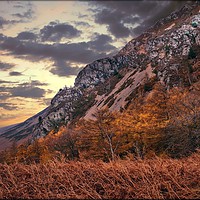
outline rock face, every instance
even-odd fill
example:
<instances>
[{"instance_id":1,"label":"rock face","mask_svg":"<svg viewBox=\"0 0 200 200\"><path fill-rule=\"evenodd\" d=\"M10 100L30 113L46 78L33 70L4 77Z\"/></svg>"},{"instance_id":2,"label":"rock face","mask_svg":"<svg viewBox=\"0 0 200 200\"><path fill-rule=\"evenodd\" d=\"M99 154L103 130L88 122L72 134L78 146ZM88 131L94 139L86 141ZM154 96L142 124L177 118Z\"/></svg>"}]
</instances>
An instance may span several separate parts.
<instances>
[{"instance_id":1,"label":"rock face","mask_svg":"<svg viewBox=\"0 0 200 200\"><path fill-rule=\"evenodd\" d=\"M137 38L132 40L115 56L102 59L93 62L80 71L75 81L74 87L70 88L65 87L58 92L52 100L50 106L40 113L34 116L26 121L3 132L0 136L10 139L15 139L20 140L29 137L40 137L45 135L53 129L59 128L62 124L66 124L75 118L79 106L78 102L86 100L90 94L93 94L91 104L80 112L80 117L92 118L92 114L98 109L109 107L110 111L117 110L124 110L133 96L136 89L147 82L155 81L160 81L169 88L188 82L191 84L191 75L188 71L183 73L183 65L184 59L187 59L190 52L193 48L199 49L200 43L200 7L198 3L193 2L186 5L178 11L174 12L166 18L159 21L146 32L141 35ZM196 65L198 69L200 68L198 59L196 59ZM180 75L188 72L187 76Z\"/></svg>"}]
</instances>

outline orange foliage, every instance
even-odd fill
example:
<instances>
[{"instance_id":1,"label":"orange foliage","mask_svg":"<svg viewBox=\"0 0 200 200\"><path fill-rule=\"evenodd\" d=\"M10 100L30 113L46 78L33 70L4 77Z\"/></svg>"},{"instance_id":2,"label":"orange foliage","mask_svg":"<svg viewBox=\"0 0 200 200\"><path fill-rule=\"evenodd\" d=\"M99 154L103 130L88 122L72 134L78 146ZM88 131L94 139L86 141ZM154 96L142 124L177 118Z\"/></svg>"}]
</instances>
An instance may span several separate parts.
<instances>
[{"instance_id":1,"label":"orange foliage","mask_svg":"<svg viewBox=\"0 0 200 200\"><path fill-rule=\"evenodd\" d=\"M50 199L107 199L199 199L200 195L200 154L196 153L190 157L178 160L154 158L150 160L140 160L136 161L126 160L118 160L114 162L106 163L100 161L90 162L92 161L77 162L73 161L69 162L64 162L52 161L46 164L40 164L24 165L20 164L4 165L0 164L0 183L1 187L0 192L0 199L8 198L43 199L41 198Z\"/></svg>"}]
</instances>

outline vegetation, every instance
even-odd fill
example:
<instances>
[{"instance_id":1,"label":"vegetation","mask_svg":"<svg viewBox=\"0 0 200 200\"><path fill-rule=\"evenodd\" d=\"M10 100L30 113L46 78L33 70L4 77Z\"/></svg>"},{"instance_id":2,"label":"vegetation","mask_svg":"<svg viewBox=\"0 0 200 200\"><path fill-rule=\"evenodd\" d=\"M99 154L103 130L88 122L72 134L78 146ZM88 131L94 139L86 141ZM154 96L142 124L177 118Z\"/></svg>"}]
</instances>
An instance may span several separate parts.
<instances>
[{"instance_id":1,"label":"vegetation","mask_svg":"<svg viewBox=\"0 0 200 200\"><path fill-rule=\"evenodd\" d=\"M113 162L107 163L100 161L86 161L78 162L72 161L68 162L52 161L45 164L40 164L24 165L17 163L10 165L4 165L0 164L0 183L1 187L0 194L1 199L5 198L14 199L18 198L33 199L54 199L119 199L190 199L199 199L200 195L200 155L199 152L192 155L191 157L178 160L170 159L163 159L155 157L150 160L131 160L131 158L123 161L119 160Z\"/></svg>"},{"instance_id":2,"label":"vegetation","mask_svg":"<svg viewBox=\"0 0 200 200\"><path fill-rule=\"evenodd\" d=\"M179 87L167 91L163 84L158 83L151 86L152 90L148 93L141 93L130 103L128 108L121 113L112 113L107 109L97 111L93 117L95 120L87 120L81 119L77 123L71 124L68 128L64 126L57 131L53 131L44 138L41 138L30 144L25 144L18 147L15 145L9 150L3 152L0 160L3 162L12 163L15 161L29 164L35 162L46 162L54 158L59 159L63 157L68 160L81 159L100 159L107 162L119 158L124 159L130 153L133 157L143 159L152 157L150 155L165 156L175 158L179 158L191 155L194 152L200 147L200 85L196 82L191 89Z\"/></svg>"},{"instance_id":3,"label":"vegetation","mask_svg":"<svg viewBox=\"0 0 200 200\"><path fill-rule=\"evenodd\" d=\"M92 120L79 119L75 124L75 120L69 127L63 126L57 131L53 131L43 138L18 146L14 142L11 148L5 151L0 153L0 184L1 188L0 193L0 198L113 198L141 198L154 199L183 198L199 199L200 195L200 165L200 156L199 152L200 144L200 83L196 82L189 88L177 87L168 90L160 83L153 82L151 91L147 92L137 92L137 98L132 99L127 109L122 112L111 113L108 109L98 110L94 115ZM89 101L94 98L88 97L88 103ZM140 87L143 91L145 87Z\"/></svg>"}]
</instances>

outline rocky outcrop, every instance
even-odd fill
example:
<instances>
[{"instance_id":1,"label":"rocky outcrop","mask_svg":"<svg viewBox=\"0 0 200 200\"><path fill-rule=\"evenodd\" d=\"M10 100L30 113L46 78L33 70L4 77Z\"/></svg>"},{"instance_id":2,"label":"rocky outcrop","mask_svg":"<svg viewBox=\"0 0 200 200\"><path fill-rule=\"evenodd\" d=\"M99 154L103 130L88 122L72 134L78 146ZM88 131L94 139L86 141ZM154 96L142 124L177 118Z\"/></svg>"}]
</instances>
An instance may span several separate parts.
<instances>
[{"instance_id":1,"label":"rocky outcrop","mask_svg":"<svg viewBox=\"0 0 200 200\"><path fill-rule=\"evenodd\" d=\"M82 88L89 88L87 87L93 88L99 84L105 82L108 78L112 76L123 66L124 58L119 56L119 57L106 58L94 61L93 63L87 65L84 69L80 71L75 81L75 87Z\"/></svg>"},{"instance_id":2,"label":"rocky outcrop","mask_svg":"<svg viewBox=\"0 0 200 200\"><path fill-rule=\"evenodd\" d=\"M159 22L155 26L158 24L163 25L159 30L151 29L137 38L129 42L113 59L118 60L118 71L126 67L128 70L123 78L119 80L115 87L108 93L97 95L95 99L96 103L86 112L85 118L87 119L92 118L93 114L99 109L107 107L111 110L120 110L125 108L131 95L134 93L134 90L146 81L152 78L157 78L155 79L164 83L168 89L181 84L182 79L180 78L180 74L183 67L181 60L188 57L189 51L194 45L198 46L200 45L199 41L200 37L199 33L200 27L200 14L198 9L194 5L190 6L186 6L176 13L172 13L172 15L166 19ZM89 67L88 67L84 77L84 69L80 73L82 75L77 77L78 83L88 79L86 75L91 74L93 78L98 71L92 70L88 73ZM190 12L194 7L196 10L191 16ZM184 20L179 19L180 16L184 16ZM178 19L178 21L172 21L172 19ZM190 15L186 18L186 14ZM95 82L103 82L98 80Z\"/></svg>"},{"instance_id":3,"label":"rocky outcrop","mask_svg":"<svg viewBox=\"0 0 200 200\"><path fill-rule=\"evenodd\" d=\"M35 129L34 131L37 136L38 137L46 135L47 133L53 129L58 129L61 124L68 124L66 123L72 119L71 114L74 110L73 103L79 99L82 94L81 90L80 89L76 87L70 88L64 87L66 88L60 89L60 90L51 101L51 105L50 105L48 110L43 117L38 117L39 124L38 125Z\"/></svg>"}]
</instances>

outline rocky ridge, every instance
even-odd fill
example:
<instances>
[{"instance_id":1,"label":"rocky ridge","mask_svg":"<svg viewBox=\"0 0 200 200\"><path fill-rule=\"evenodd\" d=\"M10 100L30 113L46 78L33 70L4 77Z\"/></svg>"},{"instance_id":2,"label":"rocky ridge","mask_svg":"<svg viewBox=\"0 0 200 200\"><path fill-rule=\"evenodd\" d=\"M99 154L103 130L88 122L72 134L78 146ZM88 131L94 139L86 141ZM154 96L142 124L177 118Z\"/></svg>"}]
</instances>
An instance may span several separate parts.
<instances>
[{"instance_id":1,"label":"rocky ridge","mask_svg":"<svg viewBox=\"0 0 200 200\"><path fill-rule=\"evenodd\" d=\"M182 59L187 57L191 48L200 46L200 37L199 33L200 27L200 7L198 3L193 2L186 5L178 11L173 13L168 17L159 21L147 31L138 37L132 40L115 56L97 60L92 63L87 65L84 69L80 71L75 81L74 87L70 88L65 87L58 92L52 100L50 106L43 111L24 122L5 131L0 135L11 140L14 138L20 140L29 137L40 137L45 135L53 129L58 129L62 124L66 124L75 118L76 108L78 107L77 103L81 98L85 99L91 94L93 94L91 103L88 108L80 113L79 117L92 118L92 114L98 109L109 107L110 111L117 110L124 110L134 94L135 90L144 83L152 80L161 81L168 88L176 86L180 84L185 80L178 74L182 69ZM189 77L187 82L192 82Z\"/></svg>"}]
</instances>

